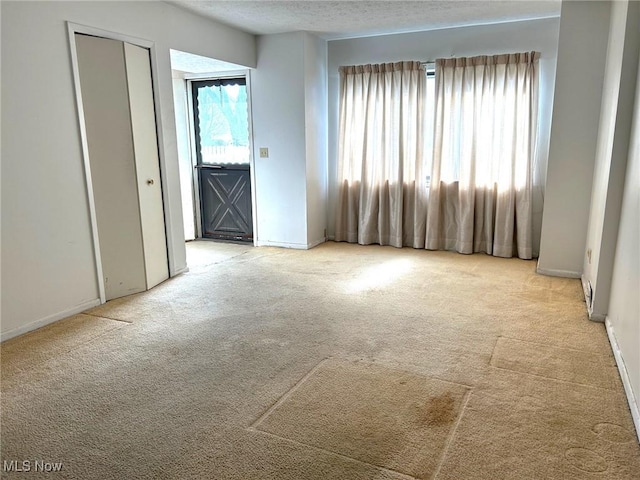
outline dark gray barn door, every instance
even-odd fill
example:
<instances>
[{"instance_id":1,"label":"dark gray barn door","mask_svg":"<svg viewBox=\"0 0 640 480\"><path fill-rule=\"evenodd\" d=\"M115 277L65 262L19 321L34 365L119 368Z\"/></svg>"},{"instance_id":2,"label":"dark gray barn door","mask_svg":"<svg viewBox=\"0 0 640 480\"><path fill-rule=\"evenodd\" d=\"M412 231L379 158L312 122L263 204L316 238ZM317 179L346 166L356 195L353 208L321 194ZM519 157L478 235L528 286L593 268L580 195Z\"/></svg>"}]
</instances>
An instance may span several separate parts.
<instances>
[{"instance_id":1,"label":"dark gray barn door","mask_svg":"<svg viewBox=\"0 0 640 480\"><path fill-rule=\"evenodd\" d=\"M203 166L199 169L202 221L202 237L251 241L253 233L251 211L251 196L249 168L231 167L223 167L219 169L208 166Z\"/></svg>"},{"instance_id":2,"label":"dark gray barn door","mask_svg":"<svg viewBox=\"0 0 640 480\"><path fill-rule=\"evenodd\" d=\"M192 89L198 177L200 196L201 230L203 237L232 240L253 241L250 169L250 150L246 82L245 78L227 78L192 82Z\"/></svg>"}]
</instances>

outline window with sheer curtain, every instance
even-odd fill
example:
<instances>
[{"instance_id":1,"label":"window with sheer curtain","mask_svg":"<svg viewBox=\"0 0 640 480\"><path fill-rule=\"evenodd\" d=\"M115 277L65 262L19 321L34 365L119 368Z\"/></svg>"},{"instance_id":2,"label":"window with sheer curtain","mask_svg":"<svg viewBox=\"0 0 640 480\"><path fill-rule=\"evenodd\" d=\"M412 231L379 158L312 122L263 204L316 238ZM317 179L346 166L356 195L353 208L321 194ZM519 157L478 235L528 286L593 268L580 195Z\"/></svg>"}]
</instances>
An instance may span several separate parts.
<instances>
[{"instance_id":1,"label":"window with sheer curtain","mask_svg":"<svg viewBox=\"0 0 640 480\"><path fill-rule=\"evenodd\" d=\"M532 161L535 142L537 106L537 53L518 54L437 60L435 82L426 76L425 66L417 62L341 67L338 206L336 220L336 240L420 248L457 250L462 253L483 252L499 256L511 256L515 253L522 258L531 258L531 205Z\"/></svg>"},{"instance_id":2,"label":"window with sheer curtain","mask_svg":"<svg viewBox=\"0 0 640 480\"><path fill-rule=\"evenodd\" d=\"M503 257L532 258L532 193L533 163L537 122L538 63L539 53L527 53L463 58L441 59L436 62L436 100L432 172L425 248L455 250L462 253L484 252Z\"/></svg>"},{"instance_id":3,"label":"window with sheer curtain","mask_svg":"<svg viewBox=\"0 0 640 480\"><path fill-rule=\"evenodd\" d=\"M426 195L424 154L425 138L425 70L421 62L399 62L386 64L340 67L340 109L338 206L336 214L336 240L366 244L377 243L383 245L425 247Z\"/></svg>"}]
</instances>

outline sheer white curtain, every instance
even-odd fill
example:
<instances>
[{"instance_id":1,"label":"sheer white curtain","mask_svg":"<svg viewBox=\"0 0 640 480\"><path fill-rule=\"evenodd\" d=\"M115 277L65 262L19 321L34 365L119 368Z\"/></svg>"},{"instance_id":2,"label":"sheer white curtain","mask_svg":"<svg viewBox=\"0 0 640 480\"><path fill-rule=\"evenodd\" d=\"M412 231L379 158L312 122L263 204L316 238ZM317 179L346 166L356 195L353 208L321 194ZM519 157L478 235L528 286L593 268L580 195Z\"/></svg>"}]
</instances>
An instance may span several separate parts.
<instances>
[{"instance_id":1,"label":"sheer white curtain","mask_svg":"<svg viewBox=\"0 0 640 480\"><path fill-rule=\"evenodd\" d=\"M397 63L340 67L340 129L339 133L338 198L335 240L365 244L378 243L383 245L424 247L426 222L426 193L424 163L424 113L426 77L422 63L406 61Z\"/></svg>"},{"instance_id":2,"label":"sheer white curtain","mask_svg":"<svg viewBox=\"0 0 640 480\"><path fill-rule=\"evenodd\" d=\"M454 250L462 253L483 252L502 257L518 256L527 259L532 258L532 166L534 155L537 121L538 63L539 53L529 53L436 60L436 108L433 161L426 232L426 248Z\"/></svg>"}]
</instances>

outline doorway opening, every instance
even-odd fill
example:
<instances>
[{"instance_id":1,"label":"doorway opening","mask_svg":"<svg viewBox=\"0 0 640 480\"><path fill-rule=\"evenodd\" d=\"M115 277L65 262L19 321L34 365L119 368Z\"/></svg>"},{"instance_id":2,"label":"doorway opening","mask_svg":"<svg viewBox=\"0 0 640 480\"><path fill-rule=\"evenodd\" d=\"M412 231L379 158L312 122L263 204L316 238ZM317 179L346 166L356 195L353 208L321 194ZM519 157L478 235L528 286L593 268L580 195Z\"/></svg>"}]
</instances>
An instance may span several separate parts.
<instances>
[{"instance_id":1,"label":"doorway opening","mask_svg":"<svg viewBox=\"0 0 640 480\"><path fill-rule=\"evenodd\" d=\"M177 140L182 198L185 241L200 240L239 243L246 246L254 246L256 236L253 149L251 129L251 104L250 71L243 66L172 49L171 55Z\"/></svg>"}]
</instances>

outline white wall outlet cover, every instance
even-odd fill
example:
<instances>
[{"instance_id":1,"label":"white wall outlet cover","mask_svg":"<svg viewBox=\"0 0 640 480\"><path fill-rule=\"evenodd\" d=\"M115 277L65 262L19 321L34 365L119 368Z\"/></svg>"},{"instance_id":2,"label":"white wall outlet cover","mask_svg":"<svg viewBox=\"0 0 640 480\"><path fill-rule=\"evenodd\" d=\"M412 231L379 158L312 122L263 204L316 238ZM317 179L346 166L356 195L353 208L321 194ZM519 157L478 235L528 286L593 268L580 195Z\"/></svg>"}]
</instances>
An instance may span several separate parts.
<instances>
[{"instance_id":1,"label":"white wall outlet cover","mask_svg":"<svg viewBox=\"0 0 640 480\"><path fill-rule=\"evenodd\" d=\"M268 148L264 147L261 147L260 150L260 157L263 158L267 158L269 157L269 153Z\"/></svg>"}]
</instances>

